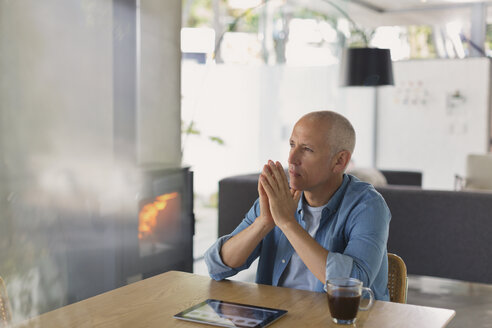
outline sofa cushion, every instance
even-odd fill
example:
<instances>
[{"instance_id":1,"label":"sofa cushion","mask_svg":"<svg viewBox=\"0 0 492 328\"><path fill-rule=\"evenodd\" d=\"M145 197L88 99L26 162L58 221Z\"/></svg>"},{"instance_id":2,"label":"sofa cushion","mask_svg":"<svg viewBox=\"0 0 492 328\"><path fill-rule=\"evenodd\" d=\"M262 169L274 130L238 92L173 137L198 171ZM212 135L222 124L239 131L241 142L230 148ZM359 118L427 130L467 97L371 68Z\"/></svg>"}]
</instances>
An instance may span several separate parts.
<instances>
[{"instance_id":1,"label":"sofa cushion","mask_svg":"<svg viewBox=\"0 0 492 328\"><path fill-rule=\"evenodd\" d=\"M388 251L397 254L403 258L407 266L409 274L425 275L479 282L492 283L492 261L487 260L492 257L492 250L490 246L490 237L492 233L492 193L431 190L426 190L414 187L388 187L377 188L385 200L392 214L388 244Z\"/></svg>"},{"instance_id":2,"label":"sofa cushion","mask_svg":"<svg viewBox=\"0 0 492 328\"><path fill-rule=\"evenodd\" d=\"M376 187L383 186L387 186L387 181L385 177L382 172L377 169L368 167L354 167L346 171L349 174L355 176L362 181L369 183Z\"/></svg>"}]
</instances>

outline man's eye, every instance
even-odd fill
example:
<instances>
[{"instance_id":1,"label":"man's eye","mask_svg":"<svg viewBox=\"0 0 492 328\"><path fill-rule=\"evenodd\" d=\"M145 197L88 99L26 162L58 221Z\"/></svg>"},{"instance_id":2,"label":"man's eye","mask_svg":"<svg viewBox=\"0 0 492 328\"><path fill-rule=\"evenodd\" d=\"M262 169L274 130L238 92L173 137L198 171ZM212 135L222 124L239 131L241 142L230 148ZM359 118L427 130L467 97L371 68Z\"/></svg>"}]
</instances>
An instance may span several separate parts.
<instances>
[{"instance_id":1,"label":"man's eye","mask_svg":"<svg viewBox=\"0 0 492 328\"><path fill-rule=\"evenodd\" d=\"M309 147L304 147L304 150L311 152L312 152L312 149L308 148Z\"/></svg>"}]
</instances>

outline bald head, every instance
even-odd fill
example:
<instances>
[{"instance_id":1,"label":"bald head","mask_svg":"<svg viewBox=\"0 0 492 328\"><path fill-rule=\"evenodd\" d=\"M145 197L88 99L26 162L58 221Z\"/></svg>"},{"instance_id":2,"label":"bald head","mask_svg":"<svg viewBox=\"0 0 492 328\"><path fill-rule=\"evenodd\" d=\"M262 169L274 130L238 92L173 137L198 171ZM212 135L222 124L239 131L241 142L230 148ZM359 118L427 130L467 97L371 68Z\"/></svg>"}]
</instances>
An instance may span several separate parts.
<instances>
[{"instance_id":1,"label":"bald head","mask_svg":"<svg viewBox=\"0 0 492 328\"><path fill-rule=\"evenodd\" d=\"M346 150L352 154L354 150L356 138L354 129L351 123L344 116L332 111L318 111L314 112L311 112L303 116L298 122L305 120L311 123L316 123L316 126L321 130L318 132L326 134L326 139L331 150L331 155L337 154L338 152Z\"/></svg>"}]
</instances>

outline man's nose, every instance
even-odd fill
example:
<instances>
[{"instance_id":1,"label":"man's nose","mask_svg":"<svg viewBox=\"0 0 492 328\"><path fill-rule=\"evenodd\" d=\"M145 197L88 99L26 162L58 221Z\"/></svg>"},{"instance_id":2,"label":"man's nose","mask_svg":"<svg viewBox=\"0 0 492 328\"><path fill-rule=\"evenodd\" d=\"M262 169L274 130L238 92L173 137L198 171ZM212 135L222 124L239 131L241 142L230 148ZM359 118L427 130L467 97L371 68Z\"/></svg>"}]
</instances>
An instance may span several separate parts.
<instances>
[{"instance_id":1,"label":"man's nose","mask_svg":"<svg viewBox=\"0 0 492 328\"><path fill-rule=\"evenodd\" d=\"M289 164L298 165L299 163L299 158L298 153L296 149L297 148L292 148L289 154L288 162Z\"/></svg>"}]
</instances>

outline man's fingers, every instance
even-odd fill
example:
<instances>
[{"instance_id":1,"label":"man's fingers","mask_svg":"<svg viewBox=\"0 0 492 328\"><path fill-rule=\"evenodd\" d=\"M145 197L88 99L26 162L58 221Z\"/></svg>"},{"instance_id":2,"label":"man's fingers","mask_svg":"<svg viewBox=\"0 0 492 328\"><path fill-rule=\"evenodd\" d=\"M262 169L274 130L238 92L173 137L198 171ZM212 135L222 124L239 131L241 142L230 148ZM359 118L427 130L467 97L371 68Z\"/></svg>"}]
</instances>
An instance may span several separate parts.
<instances>
[{"instance_id":1,"label":"man's fingers","mask_svg":"<svg viewBox=\"0 0 492 328\"><path fill-rule=\"evenodd\" d=\"M274 175L276 182L277 180L277 185L280 187L282 187L282 178L279 172L279 170L277 166L273 161L269 160L268 164L269 164L270 169L272 172L273 177Z\"/></svg>"},{"instance_id":2,"label":"man's fingers","mask_svg":"<svg viewBox=\"0 0 492 328\"><path fill-rule=\"evenodd\" d=\"M282 167L279 162L274 163L273 161L269 160L268 165L273 177L275 181L275 185L272 184L272 186L276 186L276 190L289 190L287 189L289 188L285 189L285 185L286 185L284 181L286 179L285 174Z\"/></svg>"},{"instance_id":3,"label":"man's fingers","mask_svg":"<svg viewBox=\"0 0 492 328\"><path fill-rule=\"evenodd\" d=\"M271 164L266 164L264 167L263 173L262 174L267 180L269 184L272 188L272 190L274 189L278 189L278 181L276 181L276 179L274 175L275 174L273 168L269 165Z\"/></svg>"},{"instance_id":4,"label":"man's fingers","mask_svg":"<svg viewBox=\"0 0 492 328\"><path fill-rule=\"evenodd\" d=\"M288 182L287 177L283 168L280 162L277 161L275 164L277 168L277 170L279 177L277 180L281 186L284 190L289 190L289 186Z\"/></svg>"},{"instance_id":5,"label":"man's fingers","mask_svg":"<svg viewBox=\"0 0 492 328\"><path fill-rule=\"evenodd\" d=\"M302 194L303 193L299 190L297 190L291 189L291 193L293 198L296 203L296 205L299 201Z\"/></svg>"},{"instance_id":6,"label":"man's fingers","mask_svg":"<svg viewBox=\"0 0 492 328\"><path fill-rule=\"evenodd\" d=\"M268 196L261 183L261 181L259 181L259 185L258 190L260 199L260 203L264 202L268 203L269 201Z\"/></svg>"},{"instance_id":7,"label":"man's fingers","mask_svg":"<svg viewBox=\"0 0 492 328\"><path fill-rule=\"evenodd\" d=\"M259 186L259 190L260 196L266 199L268 199L268 195L265 190L262 184L261 185L261 181L260 180Z\"/></svg>"},{"instance_id":8,"label":"man's fingers","mask_svg":"<svg viewBox=\"0 0 492 328\"><path fill-rule=\"evenodd\" d=\"M260 176L260 180L261 186L266 193L268 197L271 197L273 194L273 190L270 184L268 179L262 173Z\"/></svg>"},{"instance_id":9,"label":"man's fingers","mask_svg":"<svg viewBox=\"0 0 492 328\"><path fill-rule=\"evenodd\" d=\"M262 186L261 181L261 177L260 179L261 175L258 180L258 192L260 196L265 196L266 194Z\"/></svg>"}]
</instances>

